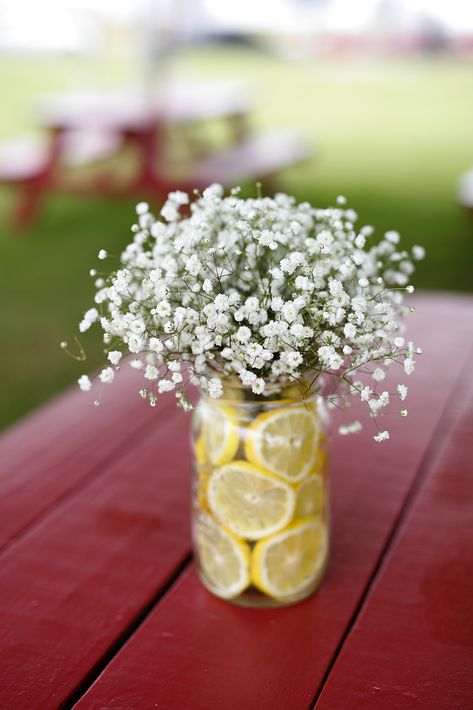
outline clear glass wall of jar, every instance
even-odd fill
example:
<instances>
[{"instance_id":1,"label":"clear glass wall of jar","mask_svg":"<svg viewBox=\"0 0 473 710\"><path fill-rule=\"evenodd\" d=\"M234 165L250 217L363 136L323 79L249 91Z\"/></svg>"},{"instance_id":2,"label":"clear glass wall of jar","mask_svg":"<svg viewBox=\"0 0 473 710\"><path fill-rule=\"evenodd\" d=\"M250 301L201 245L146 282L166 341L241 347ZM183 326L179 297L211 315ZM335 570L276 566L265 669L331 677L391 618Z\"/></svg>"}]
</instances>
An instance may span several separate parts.
<instances>
[{"instance_id":1,"label":"clear glass wall of jar","mask_svg":"<svg viewBox=\"0 0 473 710\"><path fill-rule=\"evenodd\" d=\"M312 594L320 584L327 564L329 540L328 419L322 398L315 395L302 397L297 386L273 387L266 396L257 396L233 383L225 386L223 398L215 400L203 393L193 416L192 438L195 472L193 486L193 536L195 559L199 577L206 588L217 596L245 606L272 607L295 603Z\"/></svg>"}]
</instances>

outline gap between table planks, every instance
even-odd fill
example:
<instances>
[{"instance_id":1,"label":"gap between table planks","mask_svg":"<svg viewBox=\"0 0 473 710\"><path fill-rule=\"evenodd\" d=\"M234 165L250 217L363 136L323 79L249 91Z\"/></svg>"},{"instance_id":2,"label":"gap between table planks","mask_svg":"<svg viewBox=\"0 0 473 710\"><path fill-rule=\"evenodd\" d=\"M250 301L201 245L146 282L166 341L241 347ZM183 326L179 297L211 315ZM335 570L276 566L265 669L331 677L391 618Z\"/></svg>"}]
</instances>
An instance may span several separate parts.
<instances>
[{"instance_id":1,"label":"gap between table planks","mask_svg":"<svg viewBox=\"0 0 473 710\"><path fill-rule=\"evenodd\" d=\"M311 698L361 595L404 501L465 358L461 356L444 374L445 362L452 349L462 354L471 339L463 323L469 311L466 300L452 299L445 304L439 297L420 301L417 339L427 349L434 316L450 319L444 341L426 357L411 385L411 409L425 405L425 416L414 415L417 442L412 442L406 421L393 423L398 448L388 450L392 462L386 467L386 449L360 439L338 440L334 465L335 546L332 566L326 583L316 597L294 608L268 612L238 609L213 598L199 586L192 571L186 572L117 656L78 706L83 707L187 707L190 688L194 694L192 707L234 708L240 700L264 707L306 707ZM179 443L187 438L188 419L178 418L133 445L123 459L105 467L100 476L52 511L5 555L3 597L5 660L2 708L59 707L86 690L95 675L155 602L189 555L187 501L189 454ZM280 684L276 685L283 704L274 704L270 681L294 679L285 696ZM436 389L427 386L437 370L445 375ZM118 694L117 683L120 676L127 685ZM162 448L172 434L172 450ZM368 505L379 495L382 506ZM292 662L287 649L298 649ZM131 672L137 662L139 671L135 678ZM156 497L157 480L163 497ZM257 687L247 685L253 677ZM154 480L153 463L158 469Z\"/></svg>"},{"instance_id":2,"label":"gap between table planks","mask_svg":"<svg viewBox=\"0 0 473 710\"><path fill-rule=\"evenodd\" d=\"M3 556L0 574L0 625L2 637L0 708L13 710L60 707L97 665L101 663L113 646L156 599L189 556L188 500L189 480L189 451L185 443L188 438L188 419L177 414L151 432L119 459L106 465L103 472L75 495L56 507L24 537L9 548Z\"/></svg>"},{"instance_id":3,"label":"gap between table planks","mask_svg":"<svg viewBox=\"0 0 473 710\"><path fill-rule=\"evenodd\" d=\"M166 398L159 409L153 410L137 395L142 383L142 375L128 367L119 373L112 387L104 387L102 407L94 407L92 403L96 394L80 392L78 388L59 397L51 403L29 416L0 437L0 548L5 547L62 499L77 490L91 477L99 475L101 466L108 460L119 455L135 437L140 438L150 428L158 425L173 404L172 398Z\"/></svg>"}]
</instances>

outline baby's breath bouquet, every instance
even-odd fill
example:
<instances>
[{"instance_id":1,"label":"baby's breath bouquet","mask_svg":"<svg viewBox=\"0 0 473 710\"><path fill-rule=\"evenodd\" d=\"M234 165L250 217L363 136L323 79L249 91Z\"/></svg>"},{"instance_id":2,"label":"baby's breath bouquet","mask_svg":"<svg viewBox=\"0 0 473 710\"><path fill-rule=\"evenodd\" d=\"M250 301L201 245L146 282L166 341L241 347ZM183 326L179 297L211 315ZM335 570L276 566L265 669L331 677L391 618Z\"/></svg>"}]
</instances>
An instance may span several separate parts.
<instances>
[{"instance_id":1,"label":"baby's breath bouquet","mask_svg":"<svg viewBox=\"0 0 473 710\"><path fill-rule=\"evenodd\" d=\"M362 399L376 422L394 395L381 387L389 365L399 363L406 376L414 372L416 347L403 338L404 294L414 292L410 280L414 270L412 259L424 258L423 247L413 247L412 256L398 248L399 234L391 230L374 244L372 226L356 227L357 214L346 206L345 197L337 197L337 207L315 208L306 202L299 204L287 194L241 200L237 187L226 197L221 186L214 183L191 201L185 192L171 192L157 219L144 202L137 205L137 223L132 226L133 239L121 255L119 268L107 276L99 275L94 307L86 312L79 327L82 333L97 321L102 330L110 364L99 373L101 383L111 383L126 354L133 354L129 366L143 371L144 385L141 394L155 407L161 393L174 391L178 405L190 410L185 387L189 380L219 399L226 379L237 378L250 395L263 398L271 386L286 381L297 383L303 393L308 387L322 392L327 375L332 376L327 401L333 406L347 405L353 396ZM341 434L361 429L359 422L341 425ZM394 396L406 399L407 385L400 383ZM376 427L375 440L389 439L389 432ZM92 386L87 374L78 381L84 391ZM103 250L99 251L99 260L112 258Z\"/></svg>"},{"instance_id":2,"label":"baby's breath bouquet","mask_svg":"<svg viewBox=\"0 0 473 710\"><path fill-rule=\"evenodd\" d=\"M376 424L392 399L405 400L408 388L402 381L393 393L383 386L388 366L397 362L406 376L414 372L416 348L403 337L404 294L414 291L409 282L414 269L409 253L398 249L399 235L392 230L372 245L373 227L356 228L357 215L340 196L335 207L320 210L286 195L240 199L238 188L225 197L221 185L212 185L192 201L186 193L171 192L157 219L143 202L137 206L137 223L132 226L133 239L121 255L119 268L108 276L92 271L97 287L96 306L86 312L79 328L83 333L95 322L100 323L109 363L99 374L100 383L109 384L124 361L144 374L141 395L156 407L162 393L174 391L178 405L187 410L193 408L187 397L189 381L201 387L201 399L191 422L195 475L193 487L193 536L197 570L204 585L219 597L255 607L291 604L306 597L318 588L328 561L329 539L328 433L325 403L341 408L357 397L366 405L375 424L375 441L389 439L389 432ZM340 425L340 433L358 432L362 424L356 421ZM78 382L83 391L93 386L86 374ZM414 246L412 257L423 258L423 248ZM101 249L99 260L110 258Z\"/></svg>"}]
</instances>

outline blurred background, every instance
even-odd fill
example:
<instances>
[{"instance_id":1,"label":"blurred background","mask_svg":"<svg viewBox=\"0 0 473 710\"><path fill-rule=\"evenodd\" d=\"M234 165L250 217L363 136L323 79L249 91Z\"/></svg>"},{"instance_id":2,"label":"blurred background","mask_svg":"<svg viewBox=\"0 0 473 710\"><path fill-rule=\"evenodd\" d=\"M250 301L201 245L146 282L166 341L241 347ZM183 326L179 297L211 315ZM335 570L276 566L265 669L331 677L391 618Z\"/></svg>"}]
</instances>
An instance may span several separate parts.
<instances>
[{"instance_id":1,"label":"blurred background","mask_svg":"<svg viewBox=\"0 0 473 710\"><path fill-rule=\"evenodd\" d=\"M320 206L333 204L337 195L344 193L364 224L401 231L405 246L422 243L428 251L413 283L420 288L473 291L473 132L473 6L461 0L223 0L41 0L0 0L0 75L2 98L0 121L0 318L2 383L0 427L4 427L101 363L99 339L84 338L90 358L85 364L68 359L58 346L63 339L71 342L82 313L93 304L93 281L88 274L101 247L117 255L129 240L135 202L145 198L157 211L167 189L200 187L215 179L243 186L245 194L254 194L256 180L262 179L265 191L284 190Z\"/></svg>"}]
</instances>

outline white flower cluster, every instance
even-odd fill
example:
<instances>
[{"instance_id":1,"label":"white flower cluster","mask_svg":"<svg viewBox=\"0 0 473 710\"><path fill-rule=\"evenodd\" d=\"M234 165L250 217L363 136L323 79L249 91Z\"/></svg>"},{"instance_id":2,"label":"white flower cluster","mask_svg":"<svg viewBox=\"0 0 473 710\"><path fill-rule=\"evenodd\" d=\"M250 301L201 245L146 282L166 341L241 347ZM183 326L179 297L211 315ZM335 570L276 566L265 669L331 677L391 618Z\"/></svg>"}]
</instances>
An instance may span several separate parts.
<instances>
[{"instance_id":1,"label":"white flower cluster","mask_svg":"<svg viewBox=\"0 0 473 710\"><path fill-rule=\"evenodd\" d=\"M334 375L337 385L326 398L335 405L358 395L376 418L394 394L377 390L391 362L402 363L406 376L414 372L416 348L403 340L400 319L408 309L403 304L403 293L414 291L409 282L414 269L410 255L398 249L399 233L390 230L378 243L369 246L373 227L356 228L357 214L339 197L336 208L318 209L284 194L240 200L237 188L225 197L221 185L211 185L191 203L186 193L171 192L157 220L145 202L137 206L138 223L132 226L134 237L121 256L120 268L107 278L96 281L95 307L86 312L79 327L83 333L94 321L101 324L110 364L98 375L102 383L110 383L123 355L132 353L131 367L143 370L146 387L141 392L154 406L160 393L175 390L180 406L190 408L184 393L188 379L206 389L212 398L222 396L222 380L234 376L255 395L263 395L268 384L291 380L321 385L323 375ZM342 434L360 430L360 423L343 426ZM408 388L401 383L395 395L404 401ZM90 381L84 375L78 383L85 390L90 389ZM423 248L413 247L413 258L423 258ZM376 434L377 442L389 438L387 431ZM104 250L99 251L99 259L110 258Z\"/></svg>"}]
</instances>

